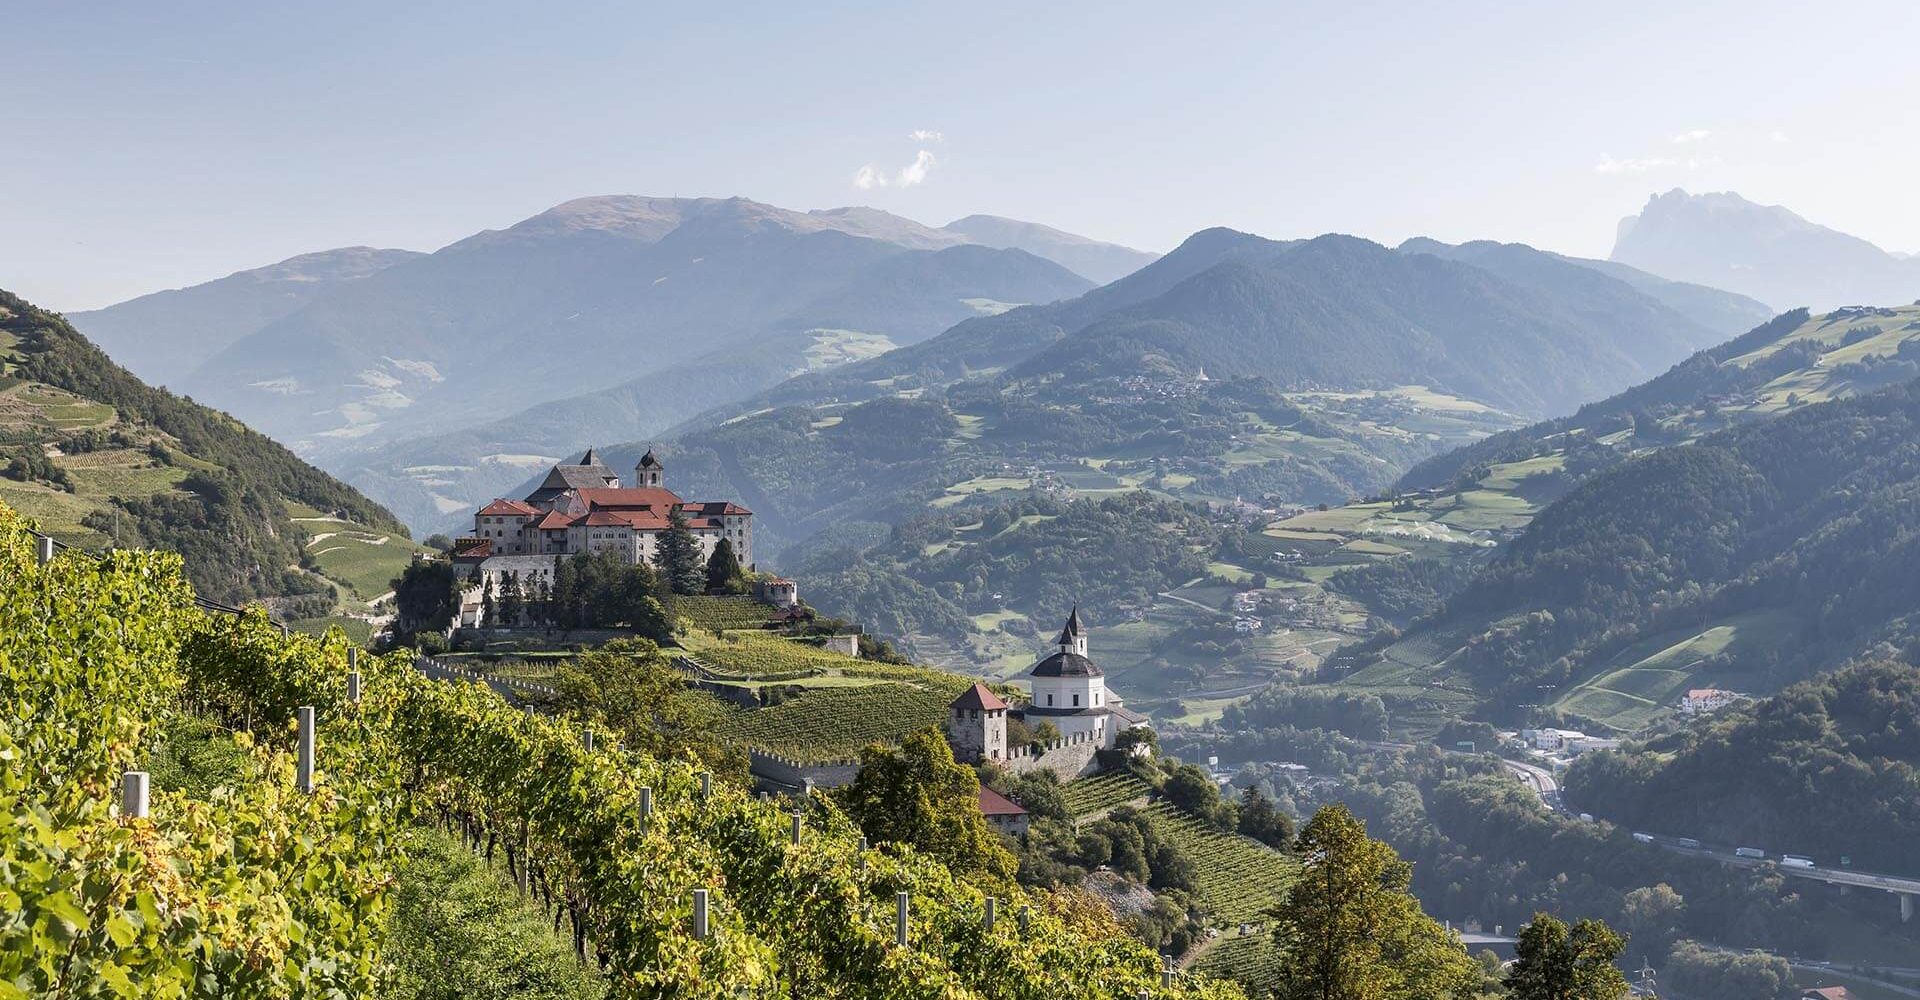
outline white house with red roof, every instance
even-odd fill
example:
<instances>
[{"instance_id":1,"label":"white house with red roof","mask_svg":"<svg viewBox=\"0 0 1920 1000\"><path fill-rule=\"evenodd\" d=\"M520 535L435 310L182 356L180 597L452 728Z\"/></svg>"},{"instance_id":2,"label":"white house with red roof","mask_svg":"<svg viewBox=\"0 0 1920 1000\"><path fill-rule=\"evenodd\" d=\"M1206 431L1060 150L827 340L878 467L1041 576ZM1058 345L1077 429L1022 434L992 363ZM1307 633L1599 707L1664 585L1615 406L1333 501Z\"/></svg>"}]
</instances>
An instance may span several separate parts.
<instances>
[{"instance_id":1,"label":"white house with red roof","mask_svg":"<svg viewBox=\"0 0 1920 1000\"><path fill-rule=\"evenodd\" d=\"M728 541L742 566L753 565L752 511L730 501L686 501L665 486L663 464L651 449L637 462L631 487L603 463L595 449L589 449L579 462L557 464L525 499L496 498L475 513L473 535L455 541L454 564L470 568L475 578L472 614L463 605L461 625L479 625L481 587L511 574L524 581L528 575L550 578L555 560L581 553L611 552L630 563L653 563L662 536L677 513L699 544L703 560L724 540Z\"/></svg>"}]
</instances>

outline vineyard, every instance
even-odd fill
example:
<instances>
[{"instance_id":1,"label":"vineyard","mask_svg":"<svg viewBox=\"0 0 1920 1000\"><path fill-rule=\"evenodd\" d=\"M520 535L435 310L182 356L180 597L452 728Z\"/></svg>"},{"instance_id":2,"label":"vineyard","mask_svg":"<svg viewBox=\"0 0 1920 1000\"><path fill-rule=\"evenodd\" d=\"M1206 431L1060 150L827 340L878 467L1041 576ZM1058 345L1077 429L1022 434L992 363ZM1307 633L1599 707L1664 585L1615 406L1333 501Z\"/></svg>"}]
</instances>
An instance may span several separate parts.
<instances>
[{"instance_id":1,"label":"vineyard","mask_svg":"<svg viewBox=\"0 0 1920 1000\"><path fill-rule=\"evenodd\" d=\"M1153 790L1145 781L1129 771L1119 770L1077 779L1065 785L1063 791L1066 808L1076 820L1151 794Z\"/></svg>"},{"instance_id":2,"label":"vineyard","mask_svg":"<svg viewBox=\"0 0 1920 1000\"><path fill-rule=\"evenodd\" d=\"M873 742L896 742L915 730L944 722L949 704L972 682L968 679L927 670L912 670L912 679L860 683L858 678L846 678L858 686L806 686L768 707L734 714L721 734L729 740L801 761L837 760L855 757L860 749Z\"/></svg>"},{"instance_id":3,"label":"vineyard","mask_svg":"<svg viewBox=\"0 0 1920 1000\"><path fill-rule=\"evenodd\" d=\"M1211 908L1218 923L1262 922L1266 911L1283 899L1298 870L1298 861L1247 837L1217 831L1166 801L1155 801L1146 811L1160 824L1183 853L1195 860L1197 868L1195 882Z\"/></svg>"},{"instance_id":4,"label":"vineyard","mask_svg":"<svg viewBox=\"0 0 1920 1000\"><path fill-rule=\"evenodd\" d=\"M744 680L773 678L786 679L835 671L861 663L857 659L773 634L751 631L733 631L716 638L708 634L693 633L680 638L679 642L686 650L718 676Z\"/></svg>"},{"instance_id":5,"label":"vineyard","mask_svg":"<svg viewBox=\"0 0 1920 1000\"><path fill-rule=\"evenodd\" d=\"M687 619L695 629L705 632L760 628L779 614L779 608L749 596L683 596L674 597L668 610L671 617Z\"/></svg>"},{"instance_id":6,"label":"vineyard","mask_svg":"<svg viewBox=\"0 0 1920 1000\"><path fill-rule=\"evenodd\" d=\"M1278 985L1277 962L1271 934L1264 928L1240 935L1236 928L1230 927L1222 930L1220 937L1203 946L1204 950L1191 966L1196 971L1214 978L1231 979L1245 986L1252 996L1264 996Z\"/></svg>"},{"instance_id":7,"label":"vineyard","mask_svg":"<svg viewBox=\"0 0 1920 1000\"><path fill-rule=\"evenodd\" d=\"M857 829L826 800L812 800L797 844L780 809L721 782L707 789L692 763L624 753L604 731L588 746L577 726L517 711L482 685L428 681L402 656L358 658L360 698L350 696L348 645L340 635L288 636L259 616L210 618L195 609L176 556L115 552L103 559L67 551L41 567L20 521L0 507L0 756L16 763L0 772L0 867L9 873L0 932L0 997L55 995L369 996L379 993L394 873L416 817L441 817L475 850L500 854L618 997L879 997L1238 997L1237 987L1194 977L1162 988L1155 954L1129 939L1090 940L1048 896L997 885L1004 909L1032 919L983 924L984 891L908 848L861 850ZM246 758L237 778L204 798L161 787L144 816L120 812L121 772L148 764L162 723L190 711L228 725ZM299 706L313 706L318 739L310 785L296 782L292 726ZM697 932L694 890L709 892L708 933ZM903 933L894 922L895 894L909 893L911 920Z\"/></svg>"}]
</instances>

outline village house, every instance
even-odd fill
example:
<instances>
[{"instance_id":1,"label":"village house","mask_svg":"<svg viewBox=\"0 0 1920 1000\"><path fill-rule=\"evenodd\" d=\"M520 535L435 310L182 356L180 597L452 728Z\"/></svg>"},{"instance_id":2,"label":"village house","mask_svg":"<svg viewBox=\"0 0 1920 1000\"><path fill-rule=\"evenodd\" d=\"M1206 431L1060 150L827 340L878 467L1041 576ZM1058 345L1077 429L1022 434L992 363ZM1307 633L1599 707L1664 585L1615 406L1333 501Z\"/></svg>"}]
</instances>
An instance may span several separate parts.
<instances>
[{"instance_id":1,"label":"village house","mask_svg":"<svg viewBox=\"0 0 1920 1000\"><path fill-rule=\"evenodd\" d=\"M484 626L484 590L489 583L497 589L511 578L525 588L552 580L558 560L582 553L610 552L629 564L651 564L676 514L699 546L702 561L725 539L743 567L753 564L752 511L729 501L687 502L665 486L664 466L651 449L637 462L631 487L601 461L596 449L589 449L578 463L557 464L524 499L497 498L475 513L473 534L457 540L451 557L467 582L458 622L462 627Z\"/></svg>"},{"instance_id":2,"label":"village house","mask_svg":"<svg viewBox=\"0 0 1920 1000\"><path fill-rule=\"evenodd\" d=\"M1738 692L1712 688L1689 689L1680 699L1679 708L1682 713L1691 715L1715 711L1745 697Z\"/></svg>"},{"instance_id":3,"label":"village house","mask_svg":"<svg viewBox=\"0 0 1920 1000\"><path fill-rule=\"evenodd\" d=\"M1028 811L1003 795L983 785L978 796L980 808L988 823L997 831L1015 837L1023 835L1028 830L1029 820Z\"/></svg>"}]
</instances>

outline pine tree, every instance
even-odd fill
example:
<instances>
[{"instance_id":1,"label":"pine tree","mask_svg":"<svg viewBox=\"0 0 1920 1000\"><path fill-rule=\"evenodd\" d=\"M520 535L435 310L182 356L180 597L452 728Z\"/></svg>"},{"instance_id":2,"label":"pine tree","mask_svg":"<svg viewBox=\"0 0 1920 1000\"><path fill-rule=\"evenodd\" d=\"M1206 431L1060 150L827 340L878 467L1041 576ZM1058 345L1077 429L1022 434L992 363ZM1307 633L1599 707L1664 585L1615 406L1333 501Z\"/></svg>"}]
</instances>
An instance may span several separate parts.
<instances>
[{"instance_id":1,"label":"pine tree","mask_svg":"<svg viewBox=\"0 0 1920 1000\"><path fill-rule=\"evenodd\" d=\"M496 611L495 590L493 577L488 577L483 584L482 593L482 621L490 627L497 624L495 615Z\"/></svg>"},{"instance_id":2,"label":"pine tree","mask_svg":"<svg viewBox=\"0 0 1920 1000\"><path fill-rule=\"evenodd\" d=\"M730 540L723 538L716 545L706 565L706 591L713 594L736 594L745 592L745 579Z\"/></svg>"},{"instance_id":3,"label":"pine tree","mask_svg":"<svg viewBox=\"0 0 1920 1000\"><path fill-rule=\"evenodd\" d=\"M519 626L524 605L523 594L518 573L510 571L504 578L502 590L498 603L502 623L508 627Z\"/></svg>"},{"instance_id":4,"label":"pine tree","mask_svg":"<svg viewBox=\"0 0 1920 1000\"><path fill-rule=\"evenodd\" d=\"M676 508L670 514L667 529L660 537L655 554L655 565L675 595L698 595L706 581L700 557L700 546L680 510Z\"/></svg>"}]
</instances>

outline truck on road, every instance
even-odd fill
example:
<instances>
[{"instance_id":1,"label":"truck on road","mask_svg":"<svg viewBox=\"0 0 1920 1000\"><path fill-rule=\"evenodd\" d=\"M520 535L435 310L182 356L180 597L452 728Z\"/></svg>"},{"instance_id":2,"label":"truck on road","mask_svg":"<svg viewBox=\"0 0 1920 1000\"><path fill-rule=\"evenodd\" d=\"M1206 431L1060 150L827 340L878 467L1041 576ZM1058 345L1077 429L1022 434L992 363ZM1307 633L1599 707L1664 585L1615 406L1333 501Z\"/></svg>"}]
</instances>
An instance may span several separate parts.
<instances>
[{"instance_id":1,"label":"truck on road","mask_svg":"<svg viewBox=\"0 0 1920 1000\"><path fill-rule=\"evenodd\" d=\"M1635 841L1644 844L1650 844L1654 842L1654 837L1650 834L1642 832L1636 832L1631 835Z\"/></svg>"},{"instance_id":2,"label":"truck on road","mask_svg":"<svg viewBox=\"0 0 1920 1000\"><path fill-rule=\"evenodd\" d=\"M1760 859L1765 857L1765 852L1759 849L1747 847L1737 847L1734 853L1738 856L1743 858Z\"/></svg>"},{"instance_id":3,"label":"truck on road","mask_svg":"<svg viewBox=\"0 0 1920 1000\"><path fill-rule=\"evenodd\" d=\"M1814 861L1808 857L1783 854L1779 863L1784 867L1801 868L1805 869L1814 867Z\"/></svg>"}]
</instances>

